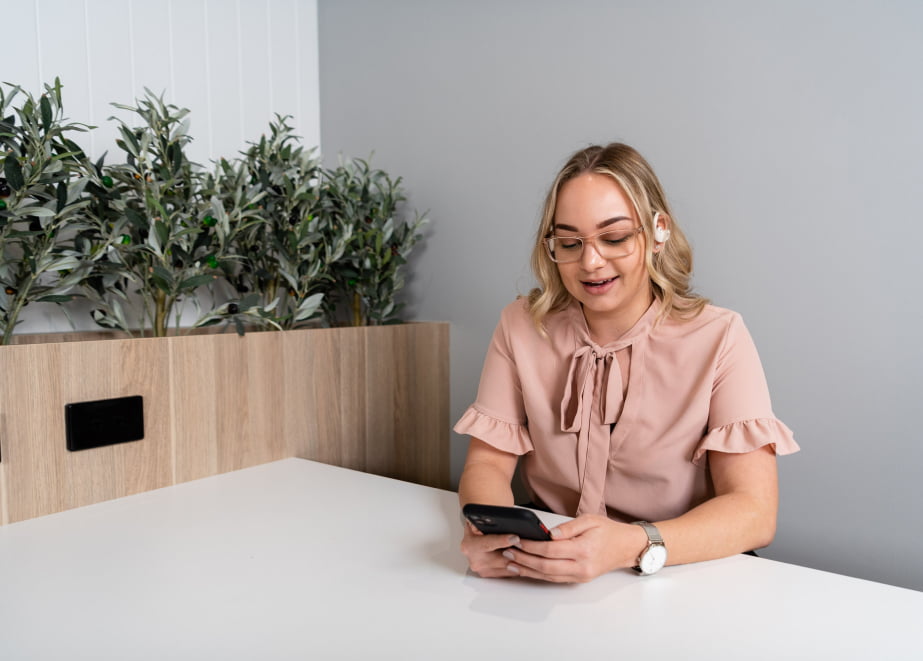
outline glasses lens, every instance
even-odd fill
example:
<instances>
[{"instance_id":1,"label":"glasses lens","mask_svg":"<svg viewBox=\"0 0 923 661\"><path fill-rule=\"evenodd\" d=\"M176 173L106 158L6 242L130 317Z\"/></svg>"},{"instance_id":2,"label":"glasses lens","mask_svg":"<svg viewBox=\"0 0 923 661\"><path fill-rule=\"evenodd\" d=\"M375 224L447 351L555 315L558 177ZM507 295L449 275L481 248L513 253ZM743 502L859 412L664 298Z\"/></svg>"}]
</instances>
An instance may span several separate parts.
<instances>
[{"instance_id":1,"label":"glasses lens","mask_svg":"<svg viewBox=\"0 0 923 661\"><path fill-rule=\"evenodd\" d=\"M597 235L595 243L600 255L606 258L616 258L630 255L633 251L635 242L634 240L637 234L636 230L632 229L627 231L623 230L607 232Z\"/></svg>"},{"instance_id":2,"label":"glasses lens","mask_svg":"<svg viewBox=\"0 0 923 661\"><path fill-rule=\"evenodd\" d=\"M553 236L546 239L545 244L550 257L554 261L558 263L568 263L580 260L583 254L585 242L591 242L600 256L606 259L612 259L631 255L636 243L635 239L640 229L640 227L628 230L616 230L605 232L587 238L575 237L561 237Z\"/></svg>"},{"instance_id":3,"label":"glasses lens","mask_svg":"<svg viewBox=\"0 0 923 661\"><path fill-rule=\"evenodd\" d=\"M552 260L558 263L565 263L579 260L583 250L583 239L575 237L549 237L546 241L546 246Z\"/></svg>"}]
</instances>

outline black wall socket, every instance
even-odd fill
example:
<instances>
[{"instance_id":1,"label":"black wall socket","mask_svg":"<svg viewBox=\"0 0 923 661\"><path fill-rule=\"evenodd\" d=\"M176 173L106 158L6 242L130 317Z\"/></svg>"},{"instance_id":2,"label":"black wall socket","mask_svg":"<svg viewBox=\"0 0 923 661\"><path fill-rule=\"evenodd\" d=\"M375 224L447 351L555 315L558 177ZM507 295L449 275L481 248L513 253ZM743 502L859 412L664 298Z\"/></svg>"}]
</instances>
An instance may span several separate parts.
<instances>
[{"instance_id":1,"label":"black wall socket","mask_svg":"<svg viewBox=\"0 0 923 661\"><path fill-rule=\"evenodd\" d=\"M140 395L117 398L65 404L66 443L68 451L75 451L101 447L126 442L144 439L143 399Z\"/></svg>"}]
</instances>

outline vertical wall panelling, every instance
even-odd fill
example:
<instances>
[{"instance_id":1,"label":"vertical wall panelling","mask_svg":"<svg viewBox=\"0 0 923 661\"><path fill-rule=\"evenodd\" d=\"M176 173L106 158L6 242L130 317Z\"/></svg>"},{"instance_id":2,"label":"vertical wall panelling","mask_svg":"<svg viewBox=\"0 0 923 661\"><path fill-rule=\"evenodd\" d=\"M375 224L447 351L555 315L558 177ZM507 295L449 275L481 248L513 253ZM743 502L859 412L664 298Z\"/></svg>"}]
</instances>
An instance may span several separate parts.
<instances>
[{"instance_id":1,"label":"vertical wall panelling","mask_svg":"<svg viewBox=\"0 0 923 661\"><path fill-rule=\"evenodd\" d=\"M299 105L299 96L303 81L299 80L299 71L302 67L297 52L299 39L296 4L293 0L288 0L271 5L269 15L269 50L271 91L272 95L272 112L292 116L292 124L299 130L304 124ZM310 136L302 134L305 147L316 147L316 141Z\"/></svg>"},{"instance_id":2,"label":"vertical wall panelling","mask_svg":"<svg viewBox=\"0 0 923 661\"><path fill-rule=\"evenodd\" d=\"M129 99L110 99L124 103L131 103L133 99L142 96L146 87L158 95L165 92L165 98L170 101L175 101L175 95L171 85L171 71L169 39L171 33L167 10L167 0L152 2L144 0L131 0L131 17L133 21L131 29L134 70L133 75L134 88Z\"/></svg>"},{"instance_id":3,"label":"vertical wall panelling","mask_svg":"<svg viewBox=\"0 0 923 661\"><path fill-rule=\"evenodd\" d=\"M212 102L209 120L213 136L213 148L217 154L231 148L235 150L242 148L243 138L239 76L238 70L239 66L238 58L239 46L237 3L207 0L209 26L208 53Z\"/></svg>"},{"instance_id":4,"label":"vertical wall panelling","mask_svg":"<svg viewBox=\"0 0 923 661\"><path fill-rule=\"evenodd\" d=\"M194 137L188 148L190 159L204 166L210 167L210 160L216 157L211 139L208 75L208 54L206 37L210 32L206 17L206 0L185 0L181 2L172 2L172 48L174 60L179 68L174 70L174 83L171 96L176 104L189 109L190 134Z\"/></svg>"},{"instance_id":5,"label":"vertical wall panelling","mask_svg":"<svg viewBox=\"0 0 923 661\"><path fill-rule=\"evenodd\" d=\"M266 127L272 115L272 82L269 38L267 31L269 24L269 9L266 0L239 0L240 39L238 56L239 60L239 81L241 105L242 142L258 140L260 135L266 132Z\"/></svg>"},{"instance_id":6,"label":"vertical wall panelling","mask_svg":"<svg viewBox=\"0 0 923 661\"><path fill-rule=\"evenodd\" d=\"M6 53L15 54L15 58L11 56L6 57L3 66L4 70L0 80L20 85L31 92L38 91L42 83L38 57L41 47L37 25L37 0L28 0L14 3L10 0L3 0L0 4L9 20L15 15L16 29L4 31L4 49ZM17 64L15 79L10 77L12 72L8 62L14 58Z\"/></svg>"},{"instance_id":7,"label":"vertical wall panelling","mask_svg":"<svg viewBox=\"0 0 923 661\"><path fill-rule=\"evenodd\" d=\"M319 38L318 11L316 2L295 4L296 20L296 47L295 74L299 97L296 127L305 140L305 144L321 146L320 119ZM315 35L314 39L305 39L302 35Z\"/></svg>"},{"instance_id":8,"label":"vertical wall panelling","mask_svg":"<svg viewBox=\"0 0 923 661\"><path fill-rule=\"evenodd\" d=\"M133 52L131 29L131 4L116 0L86 2L86 39L88 54L88 78L90 93L90 107L87 122L97 127L91 134L93 138L91 152L97 157L107 152L106 161L110 163L124 162L123 154L115 143L118 132L116 122L109 119L114 115L124 116L128 115L110 104L114 102L128 104L134 99L132 61L129 54ZM65 92L65 109L70 117L77 118L68 109L68 96ZM64 92L71 91L68 84Z\"/></svg>"},{"instance_id":9,"label":"vertical wall panelling","mask_svg":"<svg viewBox=\"0 0 923 661\"><path fill-rule=\"evenodd\" d=\"M86 42L86 24L85 3L66 0L38 0L38 32L43 50L39 57L39 69L44 79L41 83L51 83L59 76L63 84L62 96L66 115L74 121L90 123L94 114L90 101L92 97L88 62L88 46ZM4 62L4 81L17 82L22 78L18 75L11 79L6 77L17 72L15 67L9 68ZM93 148L92 134L89 140L83 141L89 148ZM40 91L33 88L33 93Z\"/></svg>"}]
</instances>

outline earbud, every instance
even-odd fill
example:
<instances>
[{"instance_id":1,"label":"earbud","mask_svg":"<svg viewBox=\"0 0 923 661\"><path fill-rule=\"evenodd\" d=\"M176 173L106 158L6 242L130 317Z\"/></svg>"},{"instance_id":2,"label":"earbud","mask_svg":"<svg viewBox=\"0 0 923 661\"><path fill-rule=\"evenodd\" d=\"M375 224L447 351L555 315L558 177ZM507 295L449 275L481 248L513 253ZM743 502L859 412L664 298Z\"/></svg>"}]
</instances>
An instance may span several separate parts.
<instances>
[{"instance_id":1,"label":"earbud","mask_svg":"<svg viewBox=\"0 0 923 661\"><path fill-rule=\"evenodd\" d=\"M663 228L657 225L660 214L659 212L655 212L652 222L654 240L659 243L664 243L669 239L671 231Z\"/></svg>"}]
</instances>

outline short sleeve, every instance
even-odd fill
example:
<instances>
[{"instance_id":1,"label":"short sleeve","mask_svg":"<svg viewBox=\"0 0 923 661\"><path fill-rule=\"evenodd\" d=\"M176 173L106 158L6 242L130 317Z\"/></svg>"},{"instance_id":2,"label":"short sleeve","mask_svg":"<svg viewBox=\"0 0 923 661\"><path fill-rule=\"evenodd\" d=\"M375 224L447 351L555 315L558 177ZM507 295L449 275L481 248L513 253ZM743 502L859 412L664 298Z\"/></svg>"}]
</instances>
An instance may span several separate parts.
<instances>
[{"instance_id":1,"label":"short sleeve","mask_svg":"<svg viewBox=\"0 0 923 661\"><path fill-rule=\"evenodd\" d=\"M512 349L512 336L514 324L511 318L512 306L508 306L503 312L500 322L495 330L484 362L476 401L466 411L453 428L457 433L471 435L501 450L520 455L531 451L533 447L528 431L520 377Z\"/></svg>"},{"instance_id":2,"label":"short sleeve","mask_svg":"<svg viewBox=\"0 0 923 661\"><path fill-rule=\"evenodd\" d=\"M693 457L693 463L700 465L708 450L730 453L744 453L756 450L770 444L777 455L792 454L800 449L793 437L791 430L782 422L774 418L764 418L732 423L709 431L696 448Z\"/></svg>"},{"instance_id":3,"label":"short sleeve","mask_svg":"<svg viewBox=\"0 0 923 661\"><path fill-rule=\"evenodd\" d=\"M776 454L788 454L800 450L791 432L773 413L765 375L754 343L740 316L733 314L719 352L710 403L707 432L694 451L693 461L698 464L708 450L736 453L749 452L771 444Z\"/></svg>"}]
</instances>

